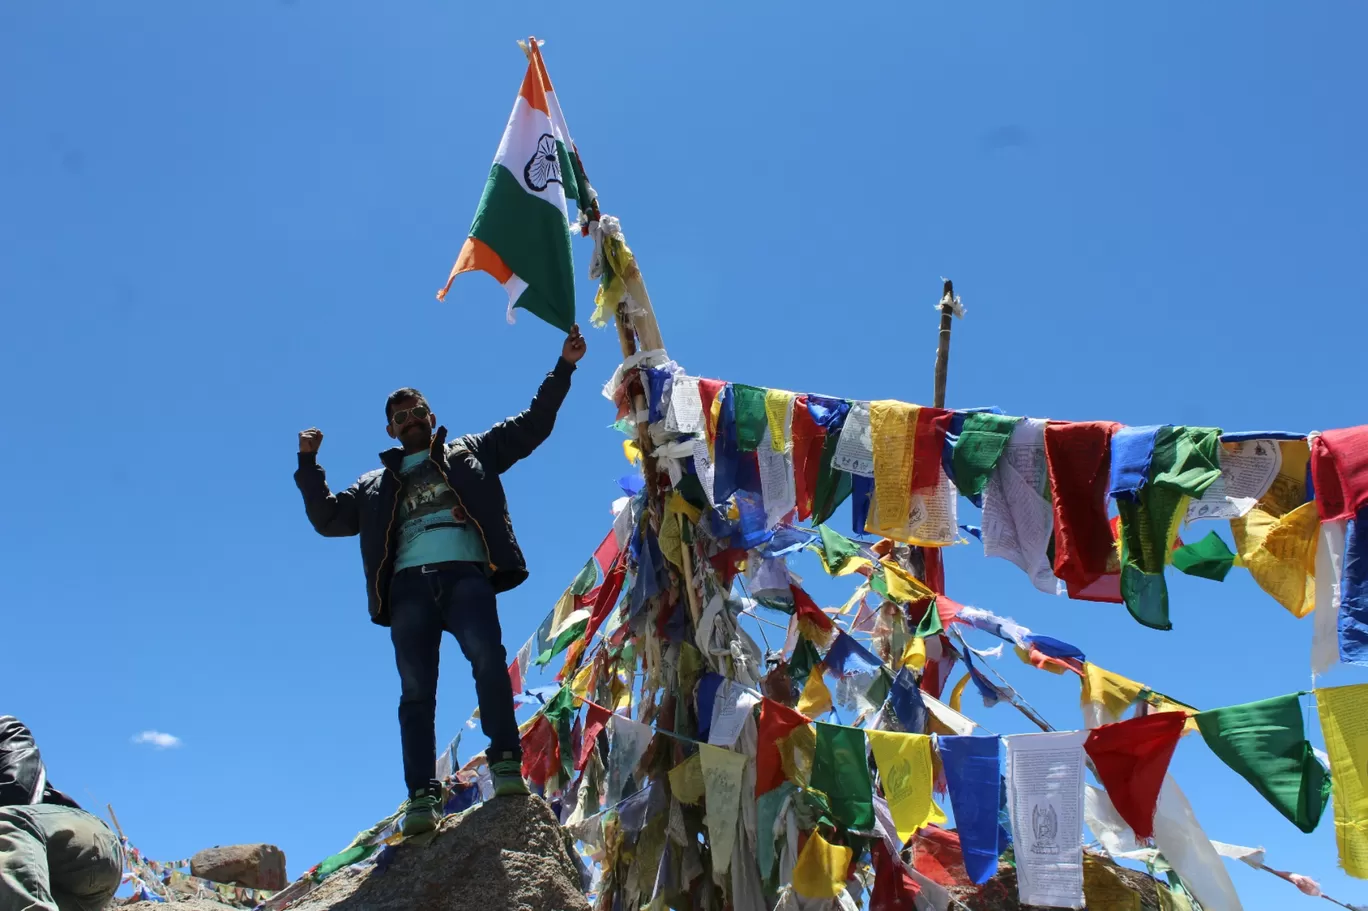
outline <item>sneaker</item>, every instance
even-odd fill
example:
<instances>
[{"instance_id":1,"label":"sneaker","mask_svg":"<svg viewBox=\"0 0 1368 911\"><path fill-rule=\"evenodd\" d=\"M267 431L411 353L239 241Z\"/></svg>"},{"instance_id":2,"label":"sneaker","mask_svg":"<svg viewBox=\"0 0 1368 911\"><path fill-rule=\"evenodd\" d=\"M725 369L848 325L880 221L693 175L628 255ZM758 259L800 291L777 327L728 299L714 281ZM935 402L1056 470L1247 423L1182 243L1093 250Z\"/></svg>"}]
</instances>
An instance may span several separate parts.
<instances>
[{"instance_id":1,"label":"sneaker","mask_svg":"<svg viewBox=\"0 0 1368 911\"><path fill-rule=\"evenodd\" d=\"M522 776L520 759L505 759L491 764L490 768L494 789L495 797L527 796L530 792Z\"/></svg>"},{"instance_id":2,"label":"sneaker","mask_svg":"<svg viewBox=\"0 0 1368 911\"><path fill-rule=\"evenodd\" d=\"M442 820L443 796L441 785L433 784L415 793L406 801L401 827L402 836L410 837L433 831Z\"/></svg>"}]
</instances>

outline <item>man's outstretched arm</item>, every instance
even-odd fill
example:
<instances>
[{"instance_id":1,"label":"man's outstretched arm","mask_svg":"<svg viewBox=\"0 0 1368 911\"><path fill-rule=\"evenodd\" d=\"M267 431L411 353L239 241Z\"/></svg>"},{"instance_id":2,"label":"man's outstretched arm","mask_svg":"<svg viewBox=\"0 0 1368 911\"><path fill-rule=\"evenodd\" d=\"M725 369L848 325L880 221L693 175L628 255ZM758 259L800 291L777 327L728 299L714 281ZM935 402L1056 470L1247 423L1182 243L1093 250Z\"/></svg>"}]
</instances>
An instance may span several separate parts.
<instances>
[{"instance_id":1,"label":"man's outstretched arm","mask_svg":"<svg viewBox=\"0 0 1368 911\"><path fill-rule=\"evenodd\" d=\"M554 427L556 416L570 388L571 377L586 349L585 341L576 324L566 340L556 365L543 381L529 407L519 415L502 421L486 432L475 437L476 450L483 464L501 475L517 462L526 457L548 438Z\"/></svg>"},{"instance_id":2,"label":"man's outstretched arm","mask_svg":"<svg viewBox=\"0 0 1368 911\"><path fill-rule=\"evenodd\" d=\"M323 438L322 431L312 428L299 434L298 467L294 475L296 483L303 496L307 516L318 534L329 537L345 537L359 534L359 482L333 496L328 487L324 470L317 464L317 454Z\"/></svg>"}]
</instances>

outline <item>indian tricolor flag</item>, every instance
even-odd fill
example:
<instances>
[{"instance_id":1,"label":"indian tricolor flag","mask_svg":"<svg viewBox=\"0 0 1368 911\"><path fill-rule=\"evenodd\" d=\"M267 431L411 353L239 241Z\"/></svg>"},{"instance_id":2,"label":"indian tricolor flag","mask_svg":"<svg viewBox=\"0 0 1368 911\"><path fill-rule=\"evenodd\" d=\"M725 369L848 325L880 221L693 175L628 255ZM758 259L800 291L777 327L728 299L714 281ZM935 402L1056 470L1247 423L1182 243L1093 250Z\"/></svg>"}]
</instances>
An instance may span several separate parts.
<instances>
[{"instance_id":1,"label":"indian tricolor flag","mask_svg":"<svg viewBox=\"0 0 1368 911\"><path fill-rule=\"evenodd\" d=\"M490 172L474 221L446 284L436 297L442 301L458 273L477 270L487 272L503 285L509 297L509 319L511 323L514 307L523 308L568 333L574 323L574 289L567 199L573 199L583 209L592 196L535 39L529 39L529 66Z\"/></svg>"}]
</instances>

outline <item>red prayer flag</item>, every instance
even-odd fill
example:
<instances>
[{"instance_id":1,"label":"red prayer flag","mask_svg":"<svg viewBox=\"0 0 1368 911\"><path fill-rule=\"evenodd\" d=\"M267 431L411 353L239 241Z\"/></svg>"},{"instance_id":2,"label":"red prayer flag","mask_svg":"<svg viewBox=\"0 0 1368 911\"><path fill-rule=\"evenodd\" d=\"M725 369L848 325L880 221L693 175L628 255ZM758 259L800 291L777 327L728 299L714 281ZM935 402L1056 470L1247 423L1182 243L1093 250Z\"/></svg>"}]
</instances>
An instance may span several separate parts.
<instances>
[{"instance_id":1,"label":"red prayer flag","mask_svg":"<svg viewBox=\"0 0 1368 911\"><path fill-rule=\"evenodd\" d=\"M605 621L615 605L623 587L626 573L626 564L620 551L605 574L605 580L599 587L582 641L589 643L601 625Z\"/></svg>"},{"instance_id":2,"label":"red prayer flag","mask_svg":"<svg viewBox=\"0 0 1368 911\"><path fill-rule=\"evenodd\" d=\"M581 771L586 764L599 734L604 728L611 715L609 710L585 699L587 709L580 750L575 763L575 771Z\"/></svg>"},{"instance_id":3,"label":"red prayer flag","mask_svg":"<svg viewBox=\"0 0 1368 911\"><path fill-rule=\"evenodd\" d=\"M523 683L521 669L518 663L518 659L515 657L508 667L508 673L512 687L512 691L515 695L523 692Z\"/></svg>"},{"instance_id":4,"label":"red prayer flag","mask_svg":"<svg viewBox=\"0 0 1368 911\"><path fill-rule=\"evenodd\" d=\"M881 839L875 839L872 847L875 872L875 880L869 901L869 911L902 911L913 907L920 888L900 861L892 856Z\"/></svg>"},{"instance_id":5,"label":"red prayer flag","mask_svg":"<svg viewBox=\"0 0 1368 911\"><path fill-rule=\"evenodd\" d=\"M820 471L821 456L825 441L825 432L813 420L807 408L807 395L800 395L795 400L791 430L793 446L793 465L798 516L801 521L811 518L815 490Z\"/></svg>"},{"instance_id":6,"label":"red prayer flag","mask_svg":"<svg viewBox=\"0 0 1368 911\"><path fill-rule=\"evenodd\" d=\"M602 574L606 577L620 550L615 532L611 527L606 537L596 549L593 556Z\"/></svg>"},{"instance_id":7,"label":"red prayer flag","mask_svg":"<svg viewBox=\"0 0 1368 911\"><path fill-rule=\"evenodd\" d=\"M911 839L913 866L922 875L943 886L963 886L973 884L965 870L960 840L957 833L934 826L926 826L918 831Z\"/></svg>"},{"instance_id":8,"label":"red prayer flag","mask_svg":"<svg viewBox=\"0 0 1368 911\"><path fill-rule=\"evenodd\" d=\"M522 758L522 776L536 784L539 789L544 789L552 769L559 768L559 739L555 728L543 714L521 738Z\"/></svg>"},{"instance_id":9,"label":"red prayer flag","mask_svg":"<svg viewBox=\"0 0 1368 911\"><path fill-rule=\"evenodd\" d=\"M942 462L942 452L948 430L954 414L943 409L924 406L919 409L916 422L911 489L918 490L936 486L940 477Z\"/></svg>"},{"instance_id":10,"label":"red prayer flag","mask_svg":"<svg viewBox=\"0 0 1368 911\"><path fill-rule=\"evenodd\" d=\"M725 381L706 379L700 379L699 384L700 397L704 422L707 436L710 441L715 438L716 428L712 416L713 404L726 385Z\"/></svg>"},{"instance_id":11,"label":"red prayer flag","mask_svg":"<svg viewBox=\"0 0 1368 911\"><path fill-rule=\"evenodd\" d=\"M1322 521L1354 518L1360 508L1368 503L1368 425L1351 428L1327 431L1312 440L1310 465L1318 512Z\"/></svg>"},{"instance_id":12,"label":"red prayer flag","mask_svg":"<svg viewBox=\"0 0 1368 911\"><path fill-rule=\"evenodd\" d=\"M1070 598L1120 603L1119 568L1114 545L1115 540L1107 513L1110 484L1110 445L1112 433L1121 425L1112 422L1048 423L1044 433L1048 473L1052 489L1055 538L1054 573L1067 583Z\"/></svg>"},{"instance_id":13,"label":"red prayer flag","mask_svg":"<svg viewBox=\"0 0 1368 911\"><path fill-rule=\"evenodd\" d=\"M796 728L811 722L806 716L780 703L763 697L757 730L758 736L758 750L756 760L756 786L755 793L757 797L780 786L785 779L781 760L776 742Z\"/></svg>"},{"instance_id":14,"label":"red prayer flag","mask_svg":"<svg viewBox=\"0 0 1368 911\"><path fill-rule=\"evenodd\" d=\"M820 609L810 596L800 587L791 583L790 588L794 600L796 616L801 620L806 620L824 632L829 632L834 628L834 623L830 617Z\"/></svg>"},{"instance_id":15,"label":"red prayer flag","mask_svg":"<svg viewBox=\"0 0 1368 911\"><path fill-rule=\"evenodd\" d=\"M1176 711L1155 714L1100 726L1091 731L1083 746L1119 815L1134 831L1138 839L1153 838L1153 821L1160 790L1172 756L1187 721L1187 713Z\"/></svg>"},{"instance_id":16,"label":"red prayer flag","mask_svg":"<svg viewBox=\"0 0 1368 911\"><path fill-rule=\"evenodd\" d=\"M924 547L923 551L925 578L925 584L938 594L944 594L945 582L944 569L941 548L935 547Z\"/></svg>"}]
</instances>

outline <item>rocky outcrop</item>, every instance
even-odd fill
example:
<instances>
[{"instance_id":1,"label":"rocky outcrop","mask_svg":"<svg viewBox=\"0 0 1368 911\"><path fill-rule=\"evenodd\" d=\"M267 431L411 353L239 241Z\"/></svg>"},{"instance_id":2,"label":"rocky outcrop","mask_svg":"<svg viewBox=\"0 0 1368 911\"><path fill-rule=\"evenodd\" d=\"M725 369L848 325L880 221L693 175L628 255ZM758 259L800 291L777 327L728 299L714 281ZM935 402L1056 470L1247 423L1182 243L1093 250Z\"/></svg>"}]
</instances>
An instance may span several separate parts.
<instances>
[{"instance_id":1,"label":"rocky outcrop","mask_svg":"<svg viewBox=\"0 0 1368 911\"><path fill-rule=\"evenodd\" d=\"M289 911L584 911L589 911L580 871L568 837L545 802L537 797L495 799L445 819L433 838L406 842L383 850L364 868L343 868L289 906ZM165 904L133 903L123 907L137 911L167 911ZM210 903L177 904L175 909L227 909Z\"/></svg>"},{"instance_id":2,"label":"rocky outcrop","mask_svg":"<svg viewBox=\"0 0 1368 911\"><path fill-rule=\"evenodd\" d=\"M247 844L243 845L218 846L200 851L191 858L191 874L217 883L234 884L255 889L278 891L288 885L285 854L279 847L266 844Z\"/></svg>"}]
</instances>

